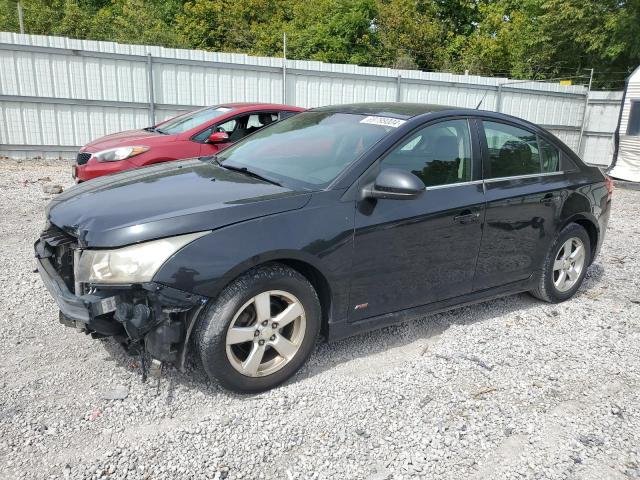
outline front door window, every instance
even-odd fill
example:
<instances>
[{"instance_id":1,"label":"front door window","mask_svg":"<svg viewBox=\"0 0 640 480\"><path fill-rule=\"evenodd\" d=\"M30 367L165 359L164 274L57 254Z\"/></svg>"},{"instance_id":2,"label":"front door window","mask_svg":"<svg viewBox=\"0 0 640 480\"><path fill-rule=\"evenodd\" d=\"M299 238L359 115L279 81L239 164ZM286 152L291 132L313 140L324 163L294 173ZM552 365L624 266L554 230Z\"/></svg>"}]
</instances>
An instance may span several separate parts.
<instances>
[{"instance_id":1,"label":"front door window","mask_svg":"<svg viewBox=\"0 0 640 480\"><path fill-rule=\"evenodd\" d=\"M419 177L427 187L471 181L471 145L469 125L466 119L458 119L443 122L425 127L410 137L383 159L381 163L382 169L391 167L404 169Z\"/></svg>"}]
</instances>

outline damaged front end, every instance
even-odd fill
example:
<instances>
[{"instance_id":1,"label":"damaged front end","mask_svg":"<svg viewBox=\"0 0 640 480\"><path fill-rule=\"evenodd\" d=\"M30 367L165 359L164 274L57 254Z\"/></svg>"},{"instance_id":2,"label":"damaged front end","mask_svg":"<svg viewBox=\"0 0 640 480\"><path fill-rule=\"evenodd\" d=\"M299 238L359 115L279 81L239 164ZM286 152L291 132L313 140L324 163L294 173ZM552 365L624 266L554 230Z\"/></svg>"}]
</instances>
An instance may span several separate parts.
<instances>
[{"instance_id":1,"label":"damaged front end","mask_svg":"<svg viewBox=\"0 0 640 480\"><path fill-rule=\"evenodd\" d=\"M35 246L35 251L39 272L45 285L56 301L60 310L59 320L65 325L76 328L96 338L111 336L118 340L131 355L140 355L146 352L151 356L153 364L159 365L163 362L171 362L183 370L189 337L196 318L209 299L150 281L126 283L110 283L84 282L79 272L81 266L83 251L75 237L51 224L41 235Z\"/></svg>"}]
</instances>

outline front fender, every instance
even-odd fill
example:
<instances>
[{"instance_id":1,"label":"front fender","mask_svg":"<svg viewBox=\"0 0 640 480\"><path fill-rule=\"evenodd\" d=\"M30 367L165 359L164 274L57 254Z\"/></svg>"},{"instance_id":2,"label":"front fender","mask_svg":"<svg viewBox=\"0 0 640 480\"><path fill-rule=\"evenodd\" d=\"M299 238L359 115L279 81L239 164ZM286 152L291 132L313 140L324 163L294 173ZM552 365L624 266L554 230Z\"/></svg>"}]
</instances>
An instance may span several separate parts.
<instances>
[{"instance_id":1,"label":"front fender","mask_svg":"<svg viewBox=\"0 0 640 480\"><path fill-rule=\"evenodd\" d=\"M345 319L352 256L354 203L337 201L340 192L321 192L315 195L307 206L301 209L241 222L216 230L184 247L163 265L154 277L154 281L178 289L211 298L217 297L224 287L244 272L257 265L276 260L294 260L311 265L322 274L331 287L332 315Z\"/></svg>"}]
</instances>

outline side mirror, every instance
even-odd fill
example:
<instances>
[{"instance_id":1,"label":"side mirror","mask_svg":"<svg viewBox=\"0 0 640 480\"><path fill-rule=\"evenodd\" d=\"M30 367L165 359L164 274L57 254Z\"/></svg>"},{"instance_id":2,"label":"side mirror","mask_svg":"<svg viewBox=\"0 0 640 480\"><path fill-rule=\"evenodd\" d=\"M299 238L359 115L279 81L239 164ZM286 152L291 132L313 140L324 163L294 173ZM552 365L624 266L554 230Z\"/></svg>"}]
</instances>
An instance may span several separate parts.
<instances>
[{"instance_id":1,"label":"side mirror","mask_svg":"<svg viewBox=\"0 0 640 480\"><path fill-rule=\"evenodd\" d=\"M207 143L213 143L211 144L220 143L224 143L229 141L229 135L225 132L221 132L217 131L219 132L213 132L208 138Z\"/></svg>"},{"instance_id":2,"label":"side mirror","mask_svg":"<svg viewBox=\"0 0 640 480\"><path fill-rule=\"evenodd\" d=\"M379 173L374 183L364 187L361 193L362 199L368 198L385 199L411 199L416 198L422 194L425 190L425 186L421 179L409 172L405 170L394 168L388 168Z\"/></svg>"}]
</instances>

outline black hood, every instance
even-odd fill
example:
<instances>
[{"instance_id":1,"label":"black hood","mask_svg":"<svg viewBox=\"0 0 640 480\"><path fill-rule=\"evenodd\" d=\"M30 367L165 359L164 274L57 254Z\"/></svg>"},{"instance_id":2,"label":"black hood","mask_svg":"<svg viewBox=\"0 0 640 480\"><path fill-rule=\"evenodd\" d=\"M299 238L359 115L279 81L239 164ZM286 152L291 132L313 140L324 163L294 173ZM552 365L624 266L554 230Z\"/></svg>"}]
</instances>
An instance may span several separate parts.
<instances>
[{"instance_id":1,"label":"black hood","mask_svg":"<svg viewBox=\"0 0 640 480\"><path fill-rule=\"evenodd\" d=\"M171 162L103 177L75 186L55 198L47 207L47 218L49 222L78 237L81 247L117 247L163 237L219 228L234 223L303 207L311 197L310 193L278 186L197 159L178 162Z\"/></svg>"}]
</instances>

